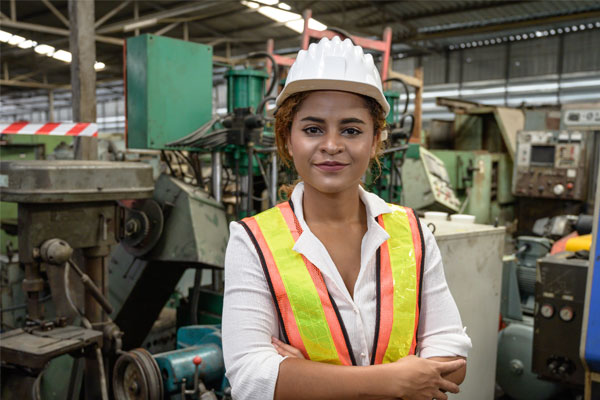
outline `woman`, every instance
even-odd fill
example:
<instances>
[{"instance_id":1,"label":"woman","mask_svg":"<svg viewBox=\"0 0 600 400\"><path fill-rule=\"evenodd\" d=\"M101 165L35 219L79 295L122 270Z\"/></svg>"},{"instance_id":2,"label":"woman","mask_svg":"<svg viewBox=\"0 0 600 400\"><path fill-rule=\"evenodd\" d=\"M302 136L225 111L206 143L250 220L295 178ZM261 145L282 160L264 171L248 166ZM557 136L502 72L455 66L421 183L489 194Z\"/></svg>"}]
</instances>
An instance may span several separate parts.
<instances>
[{"instance_id":1,"label":"woman","mask_svg":"<svg viewBox=\"0 0 600 400\"><path fill-rule=\"evenodd\" d=\"M349 41L323 39L300 52L288 75L285 87L277 99L276 136L278 151L283 160L292 162L302 180L293 190L290 200L260 214L230 225L231 235L226 254L223 323L223 348L227 374L236 399L446 399L444 392L457 392L466 370L465 358L471 343L462 328L459 314L445 281L439 250L431 233L419 223L412 210L386 204L382 199L362 189L360 181L371 162L375 162L385 135L385 118L390 108L383 95L380 77L371 57Z\"/></svg>"}]
</instances>

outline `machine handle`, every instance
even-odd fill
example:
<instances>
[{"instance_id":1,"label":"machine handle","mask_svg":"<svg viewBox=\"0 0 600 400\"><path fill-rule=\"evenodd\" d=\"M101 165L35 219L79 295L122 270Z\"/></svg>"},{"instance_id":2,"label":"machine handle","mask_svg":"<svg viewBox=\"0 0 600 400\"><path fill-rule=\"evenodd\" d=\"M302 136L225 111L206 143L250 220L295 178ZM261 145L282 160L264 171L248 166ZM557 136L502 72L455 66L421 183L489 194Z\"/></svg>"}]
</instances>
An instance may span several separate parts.
<instances>
[{"instance_id":1,"label":"machine handle","mask_svg":"<svg viewBox=\"0 0 600 400\"><path fill-rule=\"evenodd\" d=\"M96 300L107 314L112 314L113 308L106 297L102 293L89 276L82 271L72 260L68 261L79 276L86 289L89 290L94 299Z\"/></svg>"}]
</instances>

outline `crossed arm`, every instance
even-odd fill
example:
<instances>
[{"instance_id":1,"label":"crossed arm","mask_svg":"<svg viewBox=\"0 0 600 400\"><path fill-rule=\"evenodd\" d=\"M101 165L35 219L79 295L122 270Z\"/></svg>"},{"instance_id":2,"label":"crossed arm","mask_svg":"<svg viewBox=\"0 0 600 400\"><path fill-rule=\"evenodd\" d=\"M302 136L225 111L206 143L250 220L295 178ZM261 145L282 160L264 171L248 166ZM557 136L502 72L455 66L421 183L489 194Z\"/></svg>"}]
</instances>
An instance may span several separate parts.
<instances>
[{"instance_id":1,"label":"crossed arm","mask_svg":"<svg viewBox=\"0 0 600 400\"><path fill-rule=\"evenodd\" d=\"M324 364L305 360L301 352L293 347L273 338L273 345L280 355L288 357L280 364L279 373L275 390L274 400L331 399L388 399L401 398L405 400L447 400L445 392L458 393L458 386L464 379L466 371L466 363L462 357L434 357L427 359L411 356L406 357L394 363L371 366L353 367Z\"/></svg>"}]
</instances>

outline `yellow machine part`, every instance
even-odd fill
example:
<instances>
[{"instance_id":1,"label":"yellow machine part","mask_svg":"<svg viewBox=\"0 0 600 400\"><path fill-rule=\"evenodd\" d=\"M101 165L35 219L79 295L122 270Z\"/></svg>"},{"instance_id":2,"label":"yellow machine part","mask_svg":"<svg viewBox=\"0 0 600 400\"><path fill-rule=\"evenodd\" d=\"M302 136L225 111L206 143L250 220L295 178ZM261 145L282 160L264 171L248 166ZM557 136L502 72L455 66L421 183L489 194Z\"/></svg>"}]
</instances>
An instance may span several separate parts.
<instances>
[{"instance_id":1,"label":"yellow machine part","mask_svg":"<svg viewBox=\"0 0 600 400\"><path fill-rule=\"evenodd\" d=\"M585 250L589 251L591 247L592 241L592 234L588 234L569 239L566 244L565 249L566 251L577 252L575 251Z\"/></svg>"}]
</instances>

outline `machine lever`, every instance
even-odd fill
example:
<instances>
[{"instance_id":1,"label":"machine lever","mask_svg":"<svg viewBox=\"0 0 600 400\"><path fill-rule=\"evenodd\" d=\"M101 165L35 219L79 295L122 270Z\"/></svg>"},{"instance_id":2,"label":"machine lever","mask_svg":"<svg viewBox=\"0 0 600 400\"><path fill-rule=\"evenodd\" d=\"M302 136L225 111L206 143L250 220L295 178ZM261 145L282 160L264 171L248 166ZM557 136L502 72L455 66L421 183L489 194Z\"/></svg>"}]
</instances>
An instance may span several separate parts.
<instances>
[{"instance_id":1,"label":"machine lever","mask_svg":"<svg viewBox=\"0 0 600 400\"><path fill-rule=\"evenodd\" d=\"M90 292L94 298L100 305L107 314L112 314L113 308L106 297L102 293L99 289L87 274L83 273L83 272L71 259L68 261L73 268L79 276L86 289L90 291Z\"/></svg>"}]
</instances>

